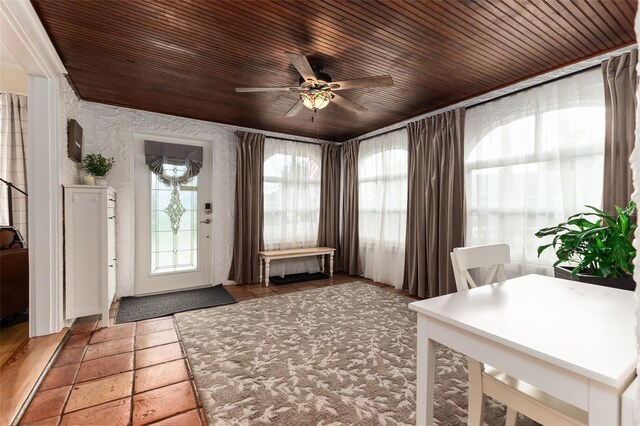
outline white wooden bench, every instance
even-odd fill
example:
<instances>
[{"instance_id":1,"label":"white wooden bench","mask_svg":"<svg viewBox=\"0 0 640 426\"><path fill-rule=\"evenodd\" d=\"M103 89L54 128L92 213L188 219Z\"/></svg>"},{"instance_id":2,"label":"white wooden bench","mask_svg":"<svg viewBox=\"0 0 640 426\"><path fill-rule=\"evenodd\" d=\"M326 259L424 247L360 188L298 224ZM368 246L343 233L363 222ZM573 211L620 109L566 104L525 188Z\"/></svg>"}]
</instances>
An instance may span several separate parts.
<instances>
[{"instance_id":1,"label":"white wooden bench","mask_svg":"<svg viewBox=\"0 0 640 426\"><path fill-rule=\"evenodd\" d=\"M280 250L260 251L260 283L263 279L263 267L264 269L264 276L265 286L269 285L270 260L286 259L313 256L320 256L321 267L321 271L325 273L325 255L329 255L329 274L331 278L333 275L333 261L335 248L325 247L316 247L312 248Z\"/></svg>"}]
</instances>

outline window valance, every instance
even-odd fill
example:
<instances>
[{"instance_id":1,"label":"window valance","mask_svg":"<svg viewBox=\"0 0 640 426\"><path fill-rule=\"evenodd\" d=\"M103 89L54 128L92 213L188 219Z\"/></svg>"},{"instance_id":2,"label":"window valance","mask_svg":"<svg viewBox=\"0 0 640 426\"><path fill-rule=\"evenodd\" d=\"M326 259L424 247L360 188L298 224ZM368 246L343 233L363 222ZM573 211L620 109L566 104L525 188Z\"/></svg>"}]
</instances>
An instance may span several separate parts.
<instances>
[{"instance_id":1,"label":"window valance","mask_svg":"<svg viewBox=\"0 0 640 426\"><path fill-rule=\"evenodd\" d=\"M197 176L202 166L203 158L203 148L200 146L177 144L145 140L145 161L151 172L158 176L167 185L183 184ZM165 174L164 166L166 164L179 166L186 165L186 170L181 176L170 176Z\"/></svg>"}]
</instances>

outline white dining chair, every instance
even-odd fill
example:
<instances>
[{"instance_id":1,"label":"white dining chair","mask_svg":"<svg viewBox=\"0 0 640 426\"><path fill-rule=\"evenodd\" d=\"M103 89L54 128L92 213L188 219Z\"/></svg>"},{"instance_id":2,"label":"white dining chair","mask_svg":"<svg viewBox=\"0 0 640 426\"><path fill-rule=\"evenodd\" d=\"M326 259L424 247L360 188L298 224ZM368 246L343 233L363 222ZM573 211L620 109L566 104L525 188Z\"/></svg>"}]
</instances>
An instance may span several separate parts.
<instances>
[{"instance_id":1,"label":"white dining chair","mask_svg":"<svg viewBox=\"0 0 640 426\"><path fill-rule=\"evenodd\" d=\"M451 254L452 263L456 282L457 290L462 291L477 287L477 285L468 270L486 267L490 268L488 275L483 284L493 283L495 278L498 282L506 280L504 265L510 263L510 249L508 245L504 244L497 245L492 245L472 247L455 248Z\"/></svg>"},{"instance_id":2,"label":"white dining chair","mask_svg":"<svg viewBox=\"0 0 640 426\"><path fill-rule=\"evenodd\" d=\"M586 425L588 420L586 412L553 397L528 384L507 375L503 372L471 358L467 357L469 378L468 383L468 425L479 426L483 425L484 400L483 395L485 394L507 406L506 425L511 426L515 425L518 412L543 425ZM489 274L484 281L485 285L496 281L500 282L506 280L504 265L510 263L510 247L505 244L485 246L454 248L451 257L458 292L469 290L478 286L468 270L479 268L489 268Z\"/></svg>"}]
</instances>

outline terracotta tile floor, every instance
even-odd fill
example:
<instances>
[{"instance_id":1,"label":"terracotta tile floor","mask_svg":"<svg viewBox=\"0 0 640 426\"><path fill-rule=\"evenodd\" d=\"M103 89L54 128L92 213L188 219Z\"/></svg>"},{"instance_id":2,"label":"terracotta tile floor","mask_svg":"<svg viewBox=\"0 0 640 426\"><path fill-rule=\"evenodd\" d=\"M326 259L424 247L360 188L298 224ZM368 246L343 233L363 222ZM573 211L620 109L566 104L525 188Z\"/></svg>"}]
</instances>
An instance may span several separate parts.
<instances>
[{"instance_id":1,"label":"terracotta tile floor","mask_svg":"<svg viewBox=\"0 0 640 426\"><path fill-rule=\"evenodd\" d=\"M57 425L141 425L145 424L164 425L208 425L177 330L172 316L132 323L113 325L119 302L115 302L110 312L110 328L100 328L99 315L77 319L71 328L71 334L26 411L20 424ZM330 279L286 285L275 285L245 284L225 287L239 301L352 282L358 280L395 293L408 294L389 286L359 277L337 274Z\"/></svg>"},{"instance_id":2,"label":"terracotta tile floor","mask_svg":"<svg viewBox=\"0 0 640 426\"><path fill-rule=\"evenodd\" d=\"M38 390L22 419L20 424L71 425L140 425L153 423L162 424L207 425L172 317L167 317L100 328L99 315L78 319L71 328L71 335ZM111 315L115 316L118 305L117 301Z\"/></svg>"}]
</instances>

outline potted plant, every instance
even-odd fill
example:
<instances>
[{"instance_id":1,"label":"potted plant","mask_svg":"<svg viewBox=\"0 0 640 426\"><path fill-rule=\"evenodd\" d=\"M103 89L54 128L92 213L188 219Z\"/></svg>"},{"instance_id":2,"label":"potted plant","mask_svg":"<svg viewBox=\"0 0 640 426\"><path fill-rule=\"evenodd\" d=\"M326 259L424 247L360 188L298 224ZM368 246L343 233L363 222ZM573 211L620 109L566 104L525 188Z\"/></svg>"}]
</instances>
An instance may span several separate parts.
<instances>
[{"instance_id":1,"label":"potted plant","mask_svg":"<svg viewBox=\"0 0 640 426\"><path fill-rule=\"evenodd\" d=\"M84 183L91 185L95 184L96 178L104 181L99 183L105 185L107 184L104 178L111 169L114 163L114 159L105 157L101 154L89 154L84 157L82 164L83 169L87 172L88 176L85 176Z\"/></svg>"},{"instance_id":2,"label":"potted plant","mask_svg":"<svg viewBox=\"0 0 640 426\"><path fill-rule=\"evenodd\" d=\"M633 236L637 226L634 215L637 206L632 200L626 208L615 207L617 218L593 206L585 206L592 211L571 215L566 222L539 230L535 235L540 238L554 235L553 242L538 247L538 256L549 247L554 247L558 260L554 263L555 277L571 279L583 282L631 290L635 290L635 283L632 276L634 267L633 262L636 252L632 244Z\"/></svg>"}]
</instances>

